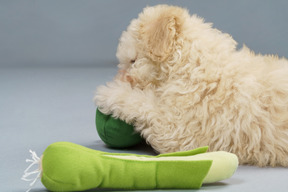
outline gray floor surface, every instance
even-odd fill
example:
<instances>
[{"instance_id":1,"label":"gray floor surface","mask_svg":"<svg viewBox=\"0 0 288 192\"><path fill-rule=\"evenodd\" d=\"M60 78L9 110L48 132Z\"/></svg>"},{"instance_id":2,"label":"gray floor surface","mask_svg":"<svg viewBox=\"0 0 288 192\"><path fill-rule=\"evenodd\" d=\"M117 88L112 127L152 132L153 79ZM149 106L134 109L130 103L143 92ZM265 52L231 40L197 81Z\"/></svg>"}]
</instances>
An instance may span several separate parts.
<instances>
[{"instance_id":1,"label":"gray floor surface","mask_svg":"<svg viewBox=\"0 0 288 192\"><path fill-rule=\"evenodd\" d=\"M88 147L95 149L113 152L119 152L119 150L107 148L99 138L96 132L94 120L96 108L93 103L92 100L96 87L112 79L116 72L116 68L8 68L0 68L0 150L0 192L22 192L28 189L28 183L20 180L23 172L27 165L24 159L29 158L29 149L35 150L40 155L50 143L61 141L70 141ZM242 191L281 192L288 191L288 169L279 167L277 168L261 168L249 166L240 166L232 178L210 185L205 185L199 190L182 190L185 191L228 191L233 192ZM149 146L140 145L133 148L120 151L142 154L156 154ZM31 191L34 192L47 191L39 181ZM90 190L93 191L102 191L100 190Z\"/></svg>"}]
</instances>

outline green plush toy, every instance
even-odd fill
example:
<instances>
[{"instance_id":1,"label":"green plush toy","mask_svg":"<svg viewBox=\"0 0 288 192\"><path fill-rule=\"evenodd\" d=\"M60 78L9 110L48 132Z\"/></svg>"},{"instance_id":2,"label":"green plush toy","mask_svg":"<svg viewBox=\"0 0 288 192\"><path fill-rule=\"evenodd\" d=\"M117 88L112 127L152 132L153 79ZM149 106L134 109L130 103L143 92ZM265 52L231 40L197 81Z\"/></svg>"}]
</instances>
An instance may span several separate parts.
<instances>
[{"instance_id":1,"label":"green plush toy","mask_svg":"<svg viewBox=\"0 0 288 192\"><path fill-rule=\"evenodd\" d=\"M172 189L187 189L200 188L203 183L211 183L226 179L232 176L238 166L238 159L236 155L226 152L206 152L209 147L204 147L189 151L172 153L155 156L115 153L101 152L68 142L60 142L49 145L44 152L41 158L37 157L36 153L31 151L32 155L32 159L26 161L32 163L24 172L23 179L28 181L32 174L37 174L36 179L32 179L32 186L40 176L43 184L49 191L82 191L97 188L130 189L134 190L139 189L163 189L167 188ZM37 164L40 166L34 171L29 171L32 166Z\"/></svg>"},{"instance_id":2,"label":"green plush toy","mask_svg":"<svg viewBox=\"0 0 288 192\"><path fill-rule=\"evenodd\" d=\"M238 159L236 155L224 151L206 153L208 147L203 147L189 151L164 154L154 156L104 152L91 149L75 144L67 142L57 142L47 147L41 158L37 157L36 153L31 151L32 155L32 159L26 161L32 163L25 171L22 179L26 181L32 181L31 186L40 178L44 186L51 191L82 191L97 188L129 189L133 190L140 189L164 189L168 188L173 189L196 189L201 187L203 183L211 183L226 179L232 176L238 166ZM96 115L96 125L99 136L109 147L122 148L129 147L139 143L143 140L138 133L135 133L133 126L111 116L103 114L97 108ZM39 167L33 171L29 171L33 166L38 164ZM37 174L36 179L29 179L33 174Z\"/></svg>"},{"instance_id":3,"label":"green plush toy","mask_svg":"<svg viewBox=\"0 0 288 192\"><path fill-rule=\"evenodd\" d=\"M125 122L118 119L113 118L111 115L106 115L101 112L97 109L96 114L95 123L96 121L96 126L98 133L98 134L104 143L110 147L117 148L125 148L133 146L141 142L142 140L140 134L135 132L133 126Z\"/></svg>"}]
</instances>

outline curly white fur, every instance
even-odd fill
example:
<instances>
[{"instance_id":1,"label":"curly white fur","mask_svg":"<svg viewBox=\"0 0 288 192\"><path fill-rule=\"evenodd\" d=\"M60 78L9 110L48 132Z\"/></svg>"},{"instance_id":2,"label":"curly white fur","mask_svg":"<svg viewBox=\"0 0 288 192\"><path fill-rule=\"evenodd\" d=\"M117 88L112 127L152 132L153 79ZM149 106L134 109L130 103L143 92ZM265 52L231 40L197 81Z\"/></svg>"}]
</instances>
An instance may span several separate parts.
<instances>
[{"instance_id":1,"label":"curly white fur","mask_svg":"<svg viewBox=\"0 0 288 192\"><path fill-rule=\"evenodd\" d=\"M222 150L235 153L242 164L249 164L261 166L288 166L288 63L286 59L273 56L256 55L245 46L240 50L235 49L237 44L230 35L221 33L195 15L190 16L187 10L178 7L163 5L148 7L140 14L138 19L133 20L127 30L122 35L117 53L120 62L119 66L121 73L115 77L114 81L98 88L95 101L99 108L104 113L109 114L133 124L151 146L161 153L186 150L202 146L208 145L211 151Z\"/></svg>"}]
</instances>

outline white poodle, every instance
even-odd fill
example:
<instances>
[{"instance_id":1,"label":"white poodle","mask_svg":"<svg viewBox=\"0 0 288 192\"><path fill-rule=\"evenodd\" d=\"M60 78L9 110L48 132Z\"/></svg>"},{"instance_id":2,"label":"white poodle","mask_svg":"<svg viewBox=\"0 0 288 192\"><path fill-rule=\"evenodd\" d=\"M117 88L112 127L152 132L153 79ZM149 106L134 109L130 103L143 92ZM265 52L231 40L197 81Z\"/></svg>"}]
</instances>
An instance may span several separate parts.
<instances>
[{"instance_id":1,"label":"white poodle","mask_svg":"<svg viewBox=\"0 0 288 192\"><path fill-rule=\"evenodd\" d=\"M98 88L95 98L96 105L104 114L110 114L135 125L135 130L140 133L153 148L161 153L187 150L203 146L209 146L210 151L222 150L234 153L238 156L240 163L262 166L288 166L288 63L286 59L280 59L276 56L270 56L256 55L245 47L240 50L236 50L236 43L230 35L222 33L195 15L190 16L187 10L175 6L159 5L158 6L145 8L138 19L133 20L127 30L122 35L117 53L120 62L118 74L112 82Z\"/></svg>"}]
</instances>

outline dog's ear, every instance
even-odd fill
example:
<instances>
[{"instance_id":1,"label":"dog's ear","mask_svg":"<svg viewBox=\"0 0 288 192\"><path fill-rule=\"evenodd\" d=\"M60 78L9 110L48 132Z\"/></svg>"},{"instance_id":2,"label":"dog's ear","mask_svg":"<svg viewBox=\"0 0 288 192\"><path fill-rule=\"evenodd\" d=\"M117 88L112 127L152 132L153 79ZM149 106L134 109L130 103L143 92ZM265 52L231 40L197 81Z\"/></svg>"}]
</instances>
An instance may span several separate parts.
<instances>
[{"instance_id":1,"label":"dog's ear","mask_svg":"<svg viewBox=\"0 0 288 192\"><path fill-rule=\"evenodd\" d=\"M161 5L159 6L146 8L139 16L141 23L139 31L139 37L140 43L145 55L149 57L156 62L163 62L172 54L175 49L177 37L181 34L184 21L189 15L186 10L178 7L170 6L165 6Z\"/></svg>"}]
</instances>

